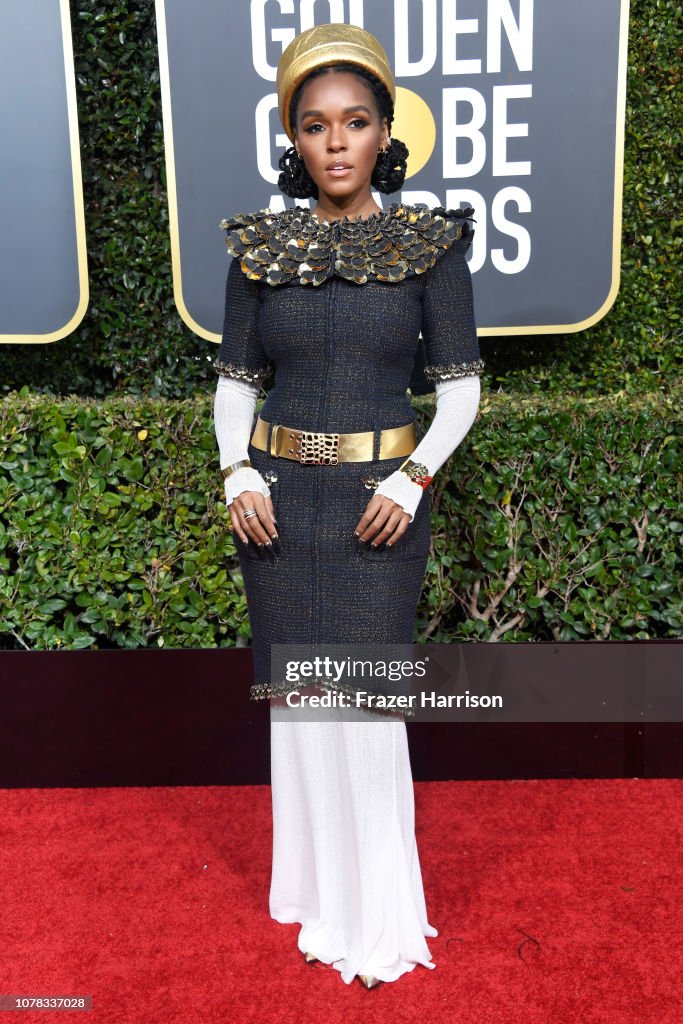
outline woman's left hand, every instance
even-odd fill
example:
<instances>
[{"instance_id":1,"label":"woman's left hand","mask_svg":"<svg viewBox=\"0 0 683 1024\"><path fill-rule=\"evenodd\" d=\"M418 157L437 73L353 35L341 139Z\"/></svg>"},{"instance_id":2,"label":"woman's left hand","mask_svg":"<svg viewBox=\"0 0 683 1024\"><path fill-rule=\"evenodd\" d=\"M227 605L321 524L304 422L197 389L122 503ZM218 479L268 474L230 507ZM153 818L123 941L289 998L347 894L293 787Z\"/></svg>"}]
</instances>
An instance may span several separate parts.
<instances>
[{"instance_id":1,"label":"woman's left hand","mask_svg":"<svg viewBox=\"0 0 683 1024\"><path fill-rule=\"evenodd\" d=\"M390 498L375 494L370 500L363 515L354 529L359 542L369 543L371 547L376 547L385 542L387 546L393 546L405 532L411 521L411 516Z\"/></svg>"}]
</instances>

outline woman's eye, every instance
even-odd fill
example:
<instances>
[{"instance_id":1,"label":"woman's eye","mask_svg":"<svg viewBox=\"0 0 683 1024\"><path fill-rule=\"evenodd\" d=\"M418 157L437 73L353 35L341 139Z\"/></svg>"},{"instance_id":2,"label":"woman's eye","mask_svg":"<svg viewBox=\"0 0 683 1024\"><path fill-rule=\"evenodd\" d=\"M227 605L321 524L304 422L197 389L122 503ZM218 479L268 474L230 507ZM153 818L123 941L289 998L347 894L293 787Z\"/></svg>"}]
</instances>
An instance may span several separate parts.
<instances>
[{"instance_id":1,"label":"woman's eye","mask_svg":"<svg viewBox=\"0 0 683 1024\"><path fill-rule=\"evenodd\" d=\"M350 125L359 125L361 128L366 126L369 123L364 119L360 117L358 118L354 118L350 123ZM323 126L318 123L315 123L306 127L304 130L308 133L318 133L314 130Z\"/></svg>"}]
</instances>

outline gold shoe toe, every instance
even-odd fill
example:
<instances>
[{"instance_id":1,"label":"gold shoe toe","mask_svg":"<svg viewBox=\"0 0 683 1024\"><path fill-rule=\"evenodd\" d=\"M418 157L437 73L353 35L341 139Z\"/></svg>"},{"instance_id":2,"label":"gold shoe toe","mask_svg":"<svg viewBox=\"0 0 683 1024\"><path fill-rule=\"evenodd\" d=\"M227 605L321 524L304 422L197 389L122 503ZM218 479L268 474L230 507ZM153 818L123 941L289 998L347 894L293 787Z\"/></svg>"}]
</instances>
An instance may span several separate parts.
<instances>
[{"instance_id":1,"label":"gold shoe toe","mask_svg":"<svg viewBox=\"0 0 683 1024\"><path fill-rule=\"evenodd\" d=\"M357 975L361 983L366 989L370 989L379 985L382 984L381 980L374 976L362 975Z\"/></svg>"}]
</instances>

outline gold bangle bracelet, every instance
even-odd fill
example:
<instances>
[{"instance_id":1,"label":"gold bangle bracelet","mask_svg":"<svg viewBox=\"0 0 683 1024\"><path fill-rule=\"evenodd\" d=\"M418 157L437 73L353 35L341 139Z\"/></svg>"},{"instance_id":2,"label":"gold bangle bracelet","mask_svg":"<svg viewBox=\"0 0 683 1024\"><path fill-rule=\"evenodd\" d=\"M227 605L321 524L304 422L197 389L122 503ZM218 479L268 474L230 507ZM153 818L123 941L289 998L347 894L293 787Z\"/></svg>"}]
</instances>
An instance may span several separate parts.
<instances>
[{"instance_id":1,"label":"gold bangle bracelet","mask_svg":"<svg viewBox=\"0 0 683 1024\"><path fill-rule=\"evenodd\" d=\"M427 466L422 463L415 462L411 458L407 458L398 469L425 490L433 478L429 474Z\"/></svg>"},{"instance_id":2,"label":"gold bangle bracelet","mask_svg":"<svg viewBox=\"0 0 683 1024\"><path fill-rule=\"evenodd\" d=\"M224 479L225 479L238 469L245 467L251 467L251 463L249 459L241 460L222 469L222 474Z\"/></svg>"}]
</instances>

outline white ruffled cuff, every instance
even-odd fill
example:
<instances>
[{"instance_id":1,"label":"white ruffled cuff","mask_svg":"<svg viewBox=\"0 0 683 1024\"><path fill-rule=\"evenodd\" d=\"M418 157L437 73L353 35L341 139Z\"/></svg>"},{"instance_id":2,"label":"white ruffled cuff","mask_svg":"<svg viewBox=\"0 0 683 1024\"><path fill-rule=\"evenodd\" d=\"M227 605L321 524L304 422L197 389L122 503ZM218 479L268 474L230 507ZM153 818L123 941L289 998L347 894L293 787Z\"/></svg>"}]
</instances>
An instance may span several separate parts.
<instances>
[{"instance_id":1,"label":"white ruffled cuff","mask_svg":"<svg viewBox=\"0 0 683 1024\"><path fill-rule=\"evenodd\" d=\"M225 480L225 484L226 504L229 506L238 495L245 491L258 491L264 495L264 497L269 497L271 492L262 476L257 470L252 467L242 467L229 475Z\"/></svg>"},{"instance_id":2,"label":"white ruffled cuff","mask_svg":"<svg viewBox=\"0 0 683 1024\"><path fill-rule=\"evenodd\" d=\"M387 497L399 504L402 509L409 514L412 522L424 492L421 486L407 476L404 472L397 470L391 474L377 486L374 493Z\"/></svg>"}]
</instances>

